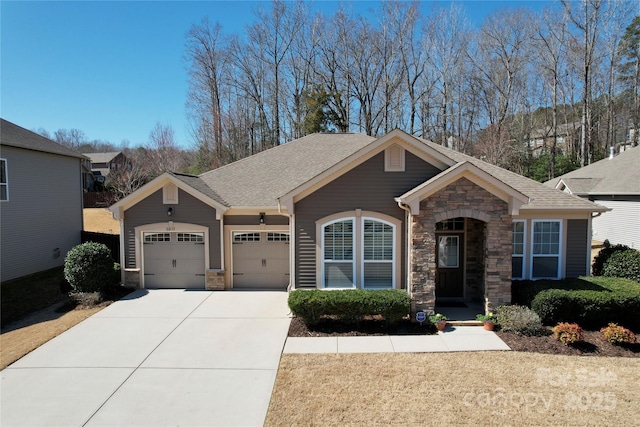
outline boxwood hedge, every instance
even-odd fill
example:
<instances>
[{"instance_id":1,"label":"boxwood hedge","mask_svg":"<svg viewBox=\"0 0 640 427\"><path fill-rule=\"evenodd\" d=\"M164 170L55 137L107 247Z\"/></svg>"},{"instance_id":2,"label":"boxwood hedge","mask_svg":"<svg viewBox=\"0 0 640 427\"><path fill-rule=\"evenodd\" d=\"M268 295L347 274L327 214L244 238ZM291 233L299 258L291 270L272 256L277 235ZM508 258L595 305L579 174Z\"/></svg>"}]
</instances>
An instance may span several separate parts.
<instances>
[{"instance_id":1,"label":"boxwood hedge","mask_svg":"<svg viewBox=\"0 0 640 427\"><path fill-rule=\"evenodd\" d=\"M389 323L396 323L409 314L410 308L410 299L406 291L399 290L295 290L289 294L288 303L293 314L300 317L309 325L318 323L323 316L334 316L341 321L352 322L360 320L367 315L381 315Z\"/></svg>"}]
</instances>

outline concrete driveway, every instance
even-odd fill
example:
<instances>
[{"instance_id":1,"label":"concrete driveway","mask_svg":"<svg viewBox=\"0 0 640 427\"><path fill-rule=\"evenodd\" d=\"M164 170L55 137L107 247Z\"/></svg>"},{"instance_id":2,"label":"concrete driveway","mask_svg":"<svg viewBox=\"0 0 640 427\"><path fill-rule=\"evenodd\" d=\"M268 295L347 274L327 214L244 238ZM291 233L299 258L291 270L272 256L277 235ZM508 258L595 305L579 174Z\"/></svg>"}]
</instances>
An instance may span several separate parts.
<instances>
[{"instance_id":1,"label":"concrete driveway","mask_svg":"<svg viewBox=\"0 0 640 427\"><path fill-rule=\"evenodd\" d=\"M163 426L167 425L196 426L254 426L263 425L290 321L286 292L223 292L159 290L136 292L110 306L47 343L1 372L1 426Z\"/></svg>"}]
</instances>

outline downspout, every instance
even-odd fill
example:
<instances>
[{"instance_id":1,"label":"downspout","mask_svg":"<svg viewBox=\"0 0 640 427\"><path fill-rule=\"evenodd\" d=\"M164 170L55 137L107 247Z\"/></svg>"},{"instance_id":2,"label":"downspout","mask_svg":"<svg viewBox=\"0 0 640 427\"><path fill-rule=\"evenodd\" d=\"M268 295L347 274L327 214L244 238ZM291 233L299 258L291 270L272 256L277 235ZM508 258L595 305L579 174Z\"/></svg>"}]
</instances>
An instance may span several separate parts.
<instances>
[{"instance_id":1,"label":"downspout","mask_svg":"<svg viewBox=\"0 0 640 427\"><path fill-rule=\"evenodd\" d=\"M411 223L410 225L411 210L409 206L400 200L396 199L398 205L401 209L405 211L405 225L407 229L405 247L405 288L408 294L411 296L410 281L409 279L410 275L410 265L412 232Z\"/></svg>"},{"instance_id":2,"label":"downspout","mask_svg":"<svg viewBox=\"0 0 640 427\"><path fill-rule=\"evenodd\" d=\"M293 214L285 213L282 210L280 199L278 197L277 201L278 207L278 214L287 217L289 220L290 246L290 282L287 291L289 292L295 289L295 260L296 262L295 251L295 222Z\"/></svg>"}]
</instances>

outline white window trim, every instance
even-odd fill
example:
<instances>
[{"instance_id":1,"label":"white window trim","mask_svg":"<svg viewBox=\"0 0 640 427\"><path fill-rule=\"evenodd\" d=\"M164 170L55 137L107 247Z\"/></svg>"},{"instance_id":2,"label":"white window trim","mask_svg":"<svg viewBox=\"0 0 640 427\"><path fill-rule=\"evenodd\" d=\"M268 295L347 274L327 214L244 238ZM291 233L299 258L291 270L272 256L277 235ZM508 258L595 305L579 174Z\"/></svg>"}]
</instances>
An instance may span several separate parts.
<instances>
[{"instance_id":1,"label":"white window trim","mask_svg":"<svg viewBox=\"0 0 640 427\"><path fill-rule=\"evenodd\" d=\"M363 265L363 220L364 218L387 223L393 226L394 233L393 240L393 283L391 288L383 288L386 289L395 289L399 288L399 279L401 276L401 266L398 260L398 251L400 250L402 242L401 229L402 221L393 217L375 212L368 211L355 210L335 214L324 217L316 221L316 280L317 288L329 290L340 289L363 289L362 285ZM326 288L324 278L324 226L350 218L355 219L354 228L354 264L354 286L347 288Z\"/></svg>"},{"instance_id":2,"label":"white window trim","mask_svg":"<svg viewBox=\"0 0 640 427\"><path fill-rule=\"evenodd\" d=\"M322 278L321 281L321 287L327 289L352 289L356 288L357 277L356 262L358 256L356 252L357 246L356 247L357 231L357 224L356 217L342 217L322 224L321 229L321 261L321 269L320 273ZM352 273L353 281L352 286L340 288L327 288L325 281L325 265L327 261L324 256L325 238L324 228L337 222L343 222L345 221L352 221L353 225L352 226L352 258L351 262L352 266ZM347 263L349 260L337 260L339 261L329 260L329 263Z\"/></svg>"},{"instance_id":3,"label":"white window trim","mask_svg":"<svg viewBox=\"0 0 640 427\"><path fill-rule=\"evenodd\" d=\"M397 248L396 241L397 229L396 225L388 221L378 218L366 216L362 216L360 223L360 243L361 252L360 285L361 289L394 289L396 286L396 252ZM392 227L392 261L382 260L376 260L366 261L364 258L364 220L370 220L382 223ZM391 287L364 287L364 264L368 262L371 263L390 263L392 267L392 282Z\"/></svg>"},{"instance_id":4,"label":"white window trim","mask_svg":"<svg viewBox=\"0 0 640 427\"><path fill-rule=\"evenodd\" d=\"M521 277L514 277L512 272L512 279L517 280L524 280L527 276L525 268L525 261L527 257L527 220L513 220L511 224L519 222L524 224L523 231L523 254L514 254L513 247L512 248L512 257L520 257L522 265L522 273ZM513 236L512 238L512 244L513 242Z\"/></svg>"},{"instance_id":5,"label":"white window trim","mask_svg":"<svg viewBox=\"0 0 640 427\"><path fill-rule=\"evenodd\" d=\"M0 158L0 162L4 162L5 179L5 183L0 184L0 186L5 186L6 190L5 192L6 196L6 197L7 198L3 199L0 198L0 202L4 202L9 201L9 191L8 166L8 162L6 158Z\"/></svg>"},{"instance_id":6,"label":"white window trim","mask_svg":"<svg viewBox=\"0 0 640 427\"><path fill-rule=\"evenodd\" d=\"M551 279L556 280L560 279L562 275L563 256L563 245L564 241L563 226L563 220L559 219L535 219L531 221L530 242L529 248L530 252L530 276L531 280ZM557 256L558 260L557 265L557 275L554 277L535 277L533 272L534 268L533 261L535 257L556 256L555 254L540 254L536 255L533 248L534 242L534 236L535 224L542 222L557 222L559 225L559 231L558 252Z\"/></svg>"}]
</instances>

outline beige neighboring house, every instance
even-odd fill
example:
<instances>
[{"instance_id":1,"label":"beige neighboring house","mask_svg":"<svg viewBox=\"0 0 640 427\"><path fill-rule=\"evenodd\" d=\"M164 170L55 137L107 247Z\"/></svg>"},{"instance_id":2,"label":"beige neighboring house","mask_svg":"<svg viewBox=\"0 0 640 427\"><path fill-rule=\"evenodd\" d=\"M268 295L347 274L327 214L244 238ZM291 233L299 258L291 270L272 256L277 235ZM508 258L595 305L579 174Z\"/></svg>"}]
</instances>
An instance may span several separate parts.
<instances>
[{"instance_id":1,"label":"beige neighboring house","mask_svg":"<svg viewBox=\"0 0 640 427\"><path fill-rule=\"evenodd\" d=\"M554 138L552 126L547 126L535 130L531 133L528 147L533 157L539 157L544 153L549 151L553 145ZM557 154L566 154L569 145L578 141L580 137L581 127L580 122L562 124L557 126Z\"/></svg>"},{"instance_id":2,"label":"beige neighboring house","mask_svg":"<svg viewBox=\"0 0 640 427\"><path fill-rule=\"evenodd\" d=\"M328 289L402 289L412 297L412 311L434 312L436 300L479 301L488 309L510 302L512 279L556 279L589 275L592 214L607 210L589 201L548 187L517 174L396 129L380 138L359 134L312 134L197 176L174 173L163 174L110 207L120 224L121 262L125 283L139 288L190 288L255 290Z\"/></svg>"},{"instance_id":3,"label":"beige neighboring house","mask_svg":"<svg viewBox=\"0 0 640 427\"><path fill-rule=\"evenodd\" d=\"M593 218L592 230L593 239L602 242L606 240L613 244L623 244L633 248L640 249L640 147L628 148L620 154L614 155L546 182L545 185L594 202L611 210Z\"/></svg>"},{"instance_id":4,"label":"beige neighboring house","mask_svg":"<svg viewBox=\"0 0 640 427\"><path fill-rule=\"evenodd\" d=\"M5 120L0 118L0 180L1 266L0 279L5 281L63 265L66 253L74 246L81 243L81 232L83 228L83 164L84 156L53 141Z\"/></svg>"}]
</instances>

